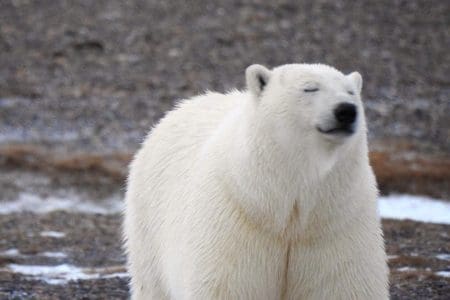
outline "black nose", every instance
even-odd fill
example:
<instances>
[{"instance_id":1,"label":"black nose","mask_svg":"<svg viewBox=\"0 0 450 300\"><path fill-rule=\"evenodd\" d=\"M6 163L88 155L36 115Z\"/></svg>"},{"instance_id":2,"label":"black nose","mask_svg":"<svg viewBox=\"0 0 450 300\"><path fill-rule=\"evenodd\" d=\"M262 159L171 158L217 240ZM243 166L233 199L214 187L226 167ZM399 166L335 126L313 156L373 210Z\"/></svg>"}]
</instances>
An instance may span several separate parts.
<instances>
[{"instance_id":1,"label":"black nose","mask_svg":"<svg viewBox=\"0 0 450 300\"><path fill-rule=\"evenodd\" d=\"M355 105L350 103L341 103L337 105L337 106L334 110L334 114L339 123L343 125L348 125L352 124L355 120L357 115L357 110Z\"/></svg>"}]
</instances>

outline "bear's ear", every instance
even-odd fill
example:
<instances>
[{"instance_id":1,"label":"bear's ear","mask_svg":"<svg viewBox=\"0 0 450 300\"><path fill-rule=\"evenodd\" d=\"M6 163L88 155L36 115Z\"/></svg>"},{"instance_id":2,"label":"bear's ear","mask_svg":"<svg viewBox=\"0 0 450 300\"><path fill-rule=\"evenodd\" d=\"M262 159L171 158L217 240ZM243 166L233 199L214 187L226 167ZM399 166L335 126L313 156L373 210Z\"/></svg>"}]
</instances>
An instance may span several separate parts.
<instances>
[{"instance_id":1,"label":"bear's ear","mask_svg":"<svg viewBox=\"0 0 450 300\"><path fill-rule=\"evenodd\" d=\"M246 83L248 90L256 96L259 97L268 83L271 75L271 71L262 65L255 64L250 66L246 69Z\"/></svg>"},{"instance_id":2,"label":"bear's ear","mask_svg":"<svg viewBox=\"0 0 450 300\"><path fill-rule=\"evenodd\" d=\"M355 86L356 86L358 94L359 93L361 93L363 80L362 81L362 76L357 72L352 72L352 73L348 75L348 79L349 77L351 81L354 82Z\"/></svg>"}]
</instances>

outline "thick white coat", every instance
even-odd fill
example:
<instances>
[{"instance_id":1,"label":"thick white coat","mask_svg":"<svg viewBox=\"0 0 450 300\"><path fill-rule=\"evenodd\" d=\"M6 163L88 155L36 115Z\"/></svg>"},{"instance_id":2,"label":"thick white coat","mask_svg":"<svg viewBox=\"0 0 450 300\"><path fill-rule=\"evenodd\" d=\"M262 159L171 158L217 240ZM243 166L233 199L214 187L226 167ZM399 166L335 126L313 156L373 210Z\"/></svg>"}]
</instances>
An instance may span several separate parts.
<instances>
[{"instance_id":1,"label":"thick white coat","mask_svg":"<svg viewBox=\"0 0 450 300\"><path fill-rule=\"evenodd\" d=\"M256 64L247 69L247 92L234 91L227 94L209 93L180 102L174 110L168 113L150 133L132 162L128 182L124 228L133 299L388 299L388 271L376 201L377 195L376 181L368 161L366 129L363 107L360 99L361 77L357 72L346 76L333 68L323 65L293 65L281 66L270 71ZM354 103L358 108L356 131L350 136L323 134L316 129L333 127L333 108L340 102Z\"/></svg>"}]
</instances>

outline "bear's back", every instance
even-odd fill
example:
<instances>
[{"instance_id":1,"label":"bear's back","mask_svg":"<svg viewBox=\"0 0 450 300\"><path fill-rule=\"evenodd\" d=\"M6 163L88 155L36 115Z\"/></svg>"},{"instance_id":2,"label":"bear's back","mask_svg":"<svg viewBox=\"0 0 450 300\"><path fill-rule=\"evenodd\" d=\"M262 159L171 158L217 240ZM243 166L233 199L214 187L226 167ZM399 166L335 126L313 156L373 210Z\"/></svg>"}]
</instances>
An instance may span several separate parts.
<instances>
[{"instance_id":1,"label":"bear's back","mask_svg":"<svg viewBox=\"0 0 450 300\"><path fill-rule=\"evenodd\" d=\"M167 195L161 194L173 192L166 189L175 189L180 186L190 170L193 163L198 159L202 159L201 151L206 142L215 132L226 115L238 105L244 95L237 91L229 94L209 93L182 101L171 111L151 130L130 166L127 194L127 206L137 201L140 206L149 204L160 199L168 199Z\"/></svg>"}]
</instances>

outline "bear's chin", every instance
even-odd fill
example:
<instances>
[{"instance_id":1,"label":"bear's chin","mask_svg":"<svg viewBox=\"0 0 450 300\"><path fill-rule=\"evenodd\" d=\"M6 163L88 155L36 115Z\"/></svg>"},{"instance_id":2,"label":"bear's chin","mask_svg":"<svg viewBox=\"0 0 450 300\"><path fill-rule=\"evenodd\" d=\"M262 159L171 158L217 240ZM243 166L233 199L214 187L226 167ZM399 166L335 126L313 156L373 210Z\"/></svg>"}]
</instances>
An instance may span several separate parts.
<instances>
[{"instance_id":1,"label":"bear's chin","mask_svg":"<svg viewBox=\"0 0 450 300\"><path fill-rule=\"evenodd\" d=\"M328 135L348 136L349 136L355 133L357 125L354 123L349 125L343 126L339 126L328 128L323 128L322 126L318 125L316 126L317 132L318 130L321 134Z\"/></svg>"},{"instance_id":2,"label":"bear's chin","mask_svg":"<svg viewBox=\"0 0 450 300\"><path fill-rule=\"evenodd\" d=\"M328 135L347 136L349 136L355 133L355 132L354 128L350 127L351 128L345 127L347 128L334 128L326 130L324 130L319 127L317 127L317 129L321 134Z\"/></svg>"},{"instance_id":3,"label":"bear's chin","mask_svg":"<svg viewBox=\"0 0 450 300\"><path fill-rule=\"evenodd\" d=\"M343 127L339 128L339 127L323 130L320 126L317 126L316 128L319 135L326 140L335 143L342 143L349 139L350 137L354 136L357 130L356 126L347 127Z\"/></svg>"}]
</instances>

